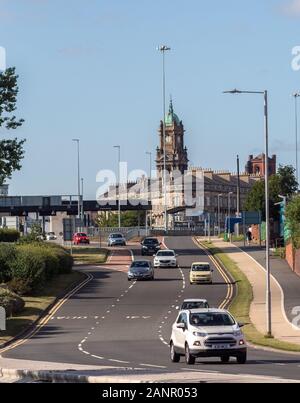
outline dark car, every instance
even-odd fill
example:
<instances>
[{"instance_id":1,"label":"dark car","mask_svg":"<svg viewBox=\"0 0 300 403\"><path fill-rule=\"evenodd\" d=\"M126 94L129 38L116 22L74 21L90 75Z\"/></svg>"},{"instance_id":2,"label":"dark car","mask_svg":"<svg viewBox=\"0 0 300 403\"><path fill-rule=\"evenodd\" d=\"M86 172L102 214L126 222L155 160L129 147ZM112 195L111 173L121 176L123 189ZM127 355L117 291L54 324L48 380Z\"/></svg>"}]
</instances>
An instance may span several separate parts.
<instances>
[{"instance_id":1,"label":"dark car","mask_svg":"<svg viewBox=\"0 0 300 403\"><path fill-rule=\"evenodd\" d=\"M128 281L137 280L154 280L155 275L154 274L154 270L151 262L149 261L136 261L134 262L133 262L128 272Z\"/></svg>"},{"instance_id":2,"label":"dark car","mask_svg":"<svg viewBox=\"0 0 300 403\"><path fill-rule=\"evenodd\" d=\"M156 254L161 248L161 244L158 239L154 238L145 238L143 242L141 243L142 247L142 255L149 255L153 256L153 254Z\"/></svg>"}]
</instances>

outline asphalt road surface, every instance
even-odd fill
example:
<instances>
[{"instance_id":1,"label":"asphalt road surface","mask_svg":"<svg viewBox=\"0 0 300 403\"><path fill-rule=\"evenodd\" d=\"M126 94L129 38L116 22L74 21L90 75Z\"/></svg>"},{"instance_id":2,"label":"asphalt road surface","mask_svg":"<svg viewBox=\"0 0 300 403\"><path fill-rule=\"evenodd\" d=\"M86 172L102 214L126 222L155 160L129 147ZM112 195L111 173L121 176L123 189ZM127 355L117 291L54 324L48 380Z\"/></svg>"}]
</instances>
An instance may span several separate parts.
<instances>
[{"instance_id":1,"label":"asphalt road surface","mask_svg":"<svg viewBox=\"0 0 300 403\"><path fill-rule=\"evenodd\" d=\"M208 256L194 244L191 238L187 237L166 238L166 245L171 249L175 249L179 256L179 269L157 269L155 282L128 282L126 273L102 268L89 268L88 272L94 277L89 283L66 302L42 330L22 345L3 354L3 357L28 360L89 365L120 366L161 371L177 371L187 370L234 374L247 374L269 376L287 379L300 379L300 355L270 352L259 349L249 349L249 359L247 365L237 365L234 359L230 364L221 364L219 359L199 359L194 367L187 367L183 359L178 365L170 362L168 344L171 332L171 327L178 313L176 307L186 298L207 298L212 307L219 307L226 297L228 286L216 268L214 274L214 285L191 286L189 282L189 272L191 264L196 261L209 261ZM146 259L140 255L140 247L136 246L132 249L136 259Z\"/></svg>"}]
</instances>

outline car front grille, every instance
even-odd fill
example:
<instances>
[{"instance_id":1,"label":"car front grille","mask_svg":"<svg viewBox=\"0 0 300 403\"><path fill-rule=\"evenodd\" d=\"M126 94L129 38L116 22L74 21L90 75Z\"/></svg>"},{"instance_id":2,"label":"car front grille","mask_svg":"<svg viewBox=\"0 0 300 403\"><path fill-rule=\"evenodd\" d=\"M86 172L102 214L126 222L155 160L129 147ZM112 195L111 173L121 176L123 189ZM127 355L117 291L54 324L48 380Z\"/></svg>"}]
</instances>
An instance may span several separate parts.
<instances>
[{"instance_id":1,"label":"car front grille","mask_svg":"<svg viewBox=\"0 0 300 403\"><path fill-rule=\"evenodd\" d=\"M162 260L161 263L164 264L169 264L170 262L170 260Z\"/></svg>"},{"instance_id":2,"label":"car front grille","mask_svg":"<svg viewBox=\"0 0 300 403\"><path fill-rule=\"evenodd\" d=\"M230 347L234 347L237 343L235 339L232 337L209 337L204 343L206 347L211 347L214 345L229 345Z\"/></svg>"}]
</instances>

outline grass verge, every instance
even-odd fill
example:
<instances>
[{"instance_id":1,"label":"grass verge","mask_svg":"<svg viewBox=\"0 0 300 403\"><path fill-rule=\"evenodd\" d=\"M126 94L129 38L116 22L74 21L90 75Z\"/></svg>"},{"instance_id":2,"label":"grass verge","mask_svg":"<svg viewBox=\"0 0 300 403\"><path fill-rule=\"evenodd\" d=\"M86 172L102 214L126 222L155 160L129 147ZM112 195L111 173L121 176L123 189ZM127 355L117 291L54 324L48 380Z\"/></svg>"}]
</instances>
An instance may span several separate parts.
<instances>
[{"instance_id":1,"label":"grass verge","mask_svg":"<svg viewBox=\"0 0 300 403\"><path fill-rule=\"evenodd\" d=\"M276 339L267 337L258 331L251 321L250 316L250 309L253 298L253 289L248 279L245 275L227 254L223 253L220 249L216 248L212 243L204 242L203 244L221 263L225 267L232 277L237 283L237 295L228 309L239 322L248 323L243 330L248 341L253 344L266 347L292 352L300 352L300 347L299 345L281 341Z\"/></svg>"},{"instance_id":2,"label":"grass verge","mask_svg":"<svg viewBox=\"0 0 300 403\"><path fill-rule=\"evenodd\" d=\"M73 250L73 254L74 262L83 264L88 265L97 265L102 264L106 262L109 254L109 252L107 249L93 248L78 247L74 247Z\"/></svg>"},{"instance_id":3,"label":"grass verge","mask_svg":"<svg viewBox=\"0 0 300 403\"><path fill-rule=\"evenodd\" d=\"M25 307L21 313L7 320L7 330L0 333L0 346L10 341L30 327L35 322L39 319L46 309L48 309L50 305L54 303L57 298L63 295L67 291L77 284L78 284L85 279L85 274L74 271L71 273L58 276L51 280L44 291L37 295L33 296L24 297Z\"/></svg>"}]
</instances>

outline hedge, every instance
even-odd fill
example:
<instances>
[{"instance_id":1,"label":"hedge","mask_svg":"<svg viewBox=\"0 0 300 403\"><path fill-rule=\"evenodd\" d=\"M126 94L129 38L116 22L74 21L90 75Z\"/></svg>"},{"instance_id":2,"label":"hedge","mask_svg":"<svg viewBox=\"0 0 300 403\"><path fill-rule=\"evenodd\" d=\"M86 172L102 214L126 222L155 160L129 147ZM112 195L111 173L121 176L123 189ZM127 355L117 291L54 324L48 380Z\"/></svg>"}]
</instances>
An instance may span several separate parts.
<instances>
[{"instance_id":1,"label":"hedge","mask_svg":"<svg viewBox=\"0 0 300 403\"><path fill-rule=\"evenodd\" d=\"M22 244L14 246L9 245L0 245L0 282L8 282L9 289L20 295L27 295L33 292L37 292L46 286L47 282L59 274L70 273L73 266L73 258L65 249L57 245L53 246L45 243L35 243L31 244Z\"/></svg>"},{"instance_id":2,"label":"hedge","mask_svg":"<svg viewBox=\"0 0 300 403\"><path fill-rule=\"evenodd\" d=\"M20 238L20 232L16 230L12 229L2 228L0 230L0 242L12 243L17 242Z\"/></svg>"},{"instance_id":3,"label":"hedge","mask_svg":"<svg viewBox=\"0 0 300 403\"><path fill-rule=\"evenodd\" d=\"M5 283L11 280L12 278L11 268L11 264L14 260L16 256L16 248L14 245L2 244L0 246L0 284Z\"/></svg>"}]
</instances>

